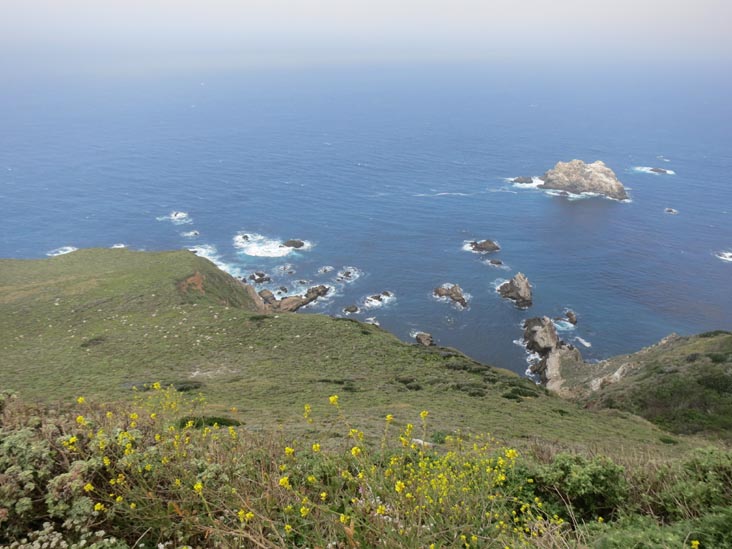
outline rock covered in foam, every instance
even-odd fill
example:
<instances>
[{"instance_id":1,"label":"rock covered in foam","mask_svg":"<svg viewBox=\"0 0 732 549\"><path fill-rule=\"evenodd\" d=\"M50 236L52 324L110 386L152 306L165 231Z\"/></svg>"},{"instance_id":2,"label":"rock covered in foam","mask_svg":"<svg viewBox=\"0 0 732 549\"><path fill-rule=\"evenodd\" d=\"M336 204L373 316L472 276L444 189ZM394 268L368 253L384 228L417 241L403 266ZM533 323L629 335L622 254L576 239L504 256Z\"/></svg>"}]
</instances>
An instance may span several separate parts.
<instances>
[{"instance_id":1,"label":"rock covered in foam","mask_svg":"<svg viewBox=\"0 0 732 549\"><path fill-rule=\"evenodd\" d=\"M433 291L434 295L439 298L448 298L459 305L464 308L467 307L467 301L460 286L456 284L448 284L435 288Z\"/></svg>"},{"instance_id":2,"label":"rock covered in foam","mask_svg":"<svg viewBox=\"0 0 732 549\"><path fill-rule=\"evenodd\" d=\"M419 332L415 335L415 339L418 344L429 347L435 345L432 335L428 333L424 332Z\"/></svg>"},{"instance_id":3,"label":"rock covered in foam","mask_svg":"<svg viewBox=\"0 0 732 549\"><path fill-rule=\"evenodd\" d=\"M519 308L527 308L531 306L533 302L533 298L531 286L527 278L524 274L519 272L509 281L504 283L498 287L498 291L502 297L513 300Z\"/></svg>"},{"instance_id":4,"label":"rock covered in foam","mask_svg":"<svg viewBox=\"0 0 732 549\"><path fill-rule=\"evenodd\" d=\"M488 239L478 241L474 241L470 242L470 246L472 251L480 253L487 253L494 252L500 250L500 246L495 242Z\"/></svg>"},{"instance_id":5,"label":"rock covered in foam","mask_svg":"<svg viewBox=\"0 0 732 549\"><path fill-rule=\"evenodd\" d=\"M595 193L619 200L628 200L628 195L623 185L618 179L615 173L602 161L598 161L588 164L580 160L575 159L568 162L558 162L555 167L545 173L542 178L543 182L539 188L563 191L574 194L589 193Z\"/></svg>"}]
</instances>

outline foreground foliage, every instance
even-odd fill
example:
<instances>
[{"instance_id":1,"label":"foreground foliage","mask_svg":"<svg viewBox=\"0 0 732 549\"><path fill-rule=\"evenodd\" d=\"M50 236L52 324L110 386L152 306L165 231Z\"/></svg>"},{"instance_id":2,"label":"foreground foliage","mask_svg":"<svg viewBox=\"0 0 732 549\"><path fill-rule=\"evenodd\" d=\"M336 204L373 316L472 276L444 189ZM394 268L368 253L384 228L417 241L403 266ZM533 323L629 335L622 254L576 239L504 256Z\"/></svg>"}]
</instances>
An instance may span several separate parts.
<instances>
[{"instance_id":1,"label":"foreground foliage","mask_svg":"<svg viewBox=\"0 0 732 549\"><path fill-rule=\"evenodd\" d=\"M717 449L701 450L678 462L623 467L604 457L560 454L544 461L504 446L490 436L433 436L425 410L409 424L389 415L384 418L383 433L375 438L351 426L336 395L315 406L304 404L302 422L311 428L293 441L284 432L266 435L252 433L223 418L202 417L200 397L189 397L155 383L141 390L134 404L123 407L97 405L80 396L71 411L32 410L10 395L2 396L0 432L0 543L12 547L148 547L152 546L283 547L523 547L732 547L728 525L732 522L732 453ZM426 442L428 438L444 440L440 445Z\"/></svg>"}]
</instances>

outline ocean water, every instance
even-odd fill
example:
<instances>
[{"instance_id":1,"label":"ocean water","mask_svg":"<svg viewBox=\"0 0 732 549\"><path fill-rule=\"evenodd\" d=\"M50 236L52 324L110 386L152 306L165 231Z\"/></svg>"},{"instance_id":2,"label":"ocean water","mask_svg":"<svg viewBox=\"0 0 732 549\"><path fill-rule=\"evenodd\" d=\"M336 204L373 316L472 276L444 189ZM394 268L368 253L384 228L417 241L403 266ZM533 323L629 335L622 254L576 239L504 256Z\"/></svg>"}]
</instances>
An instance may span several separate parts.
<instances>
[{"instance_id":1,"label":"ocean water","mask_svg":"<svg viewBox=\"0 0 732 549\"><path fill-rule=\"evenodd\" d=\"M193 248L239 277L261 269L273 278L265 287L297 292L320 282L332 286L331 296L302 311L342 316L344 307L355 303L362 310L352 318L371 319L406 341L419 329L432 333L439 344L457 347L477 359L524 373L527 359L519 344L522 319L539 315L557 316L570 307L580 317L576 328L560 323L561 334L591 361L636 350L672 332L687 334L732 326L732 89L728 76L709 73L686 78L660 71L615 71L580 77L480 66L259 71L103 78L32 78L12 80L0 88L0 257L39 258L83 247L127 246L147 250ZM506 178L540 175L559 160L604 160L630 190L630 203L594 198L572 200L513 185ZM534 307L522 312L498 296L495 285L521 271L534 285ZM466 310L432 298L433 288L456 282L470 295ZM462 249L466 240L497 239L502 251L483 257ZM279 246L290 237L307 241L300 251ZM381 302L366 298L383 291L394 294ZM666 176L647 172L652 166L674 171ZM485 264L485 258L502 259L504 269Z\"/></svg>"}]
</instances>

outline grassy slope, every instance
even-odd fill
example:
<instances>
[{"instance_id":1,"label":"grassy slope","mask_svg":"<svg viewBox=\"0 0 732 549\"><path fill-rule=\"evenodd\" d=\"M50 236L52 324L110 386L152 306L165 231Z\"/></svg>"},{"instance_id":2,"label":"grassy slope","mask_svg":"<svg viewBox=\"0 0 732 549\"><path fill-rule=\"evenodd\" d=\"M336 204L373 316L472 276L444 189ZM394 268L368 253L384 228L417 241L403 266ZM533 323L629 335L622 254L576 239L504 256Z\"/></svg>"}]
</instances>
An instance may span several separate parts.
<instances>
[{"instance_id":1,"label":"grassy slope","mask_svg":"<svg viewBox=\"0 0 732 549\"><path fill-rule=\"evenodd\" d=\"M673 337L634 354L617 357L599 364L580 368L575 365L563 366L562 375L567 378L564 386L579 389L580 398L594 408L618 408L638 414L675 433L704 433L732 439L732 333L720 331L689 337ZM589 393L586 389L594 379L610 376L620 368L624 368L624 375L615 383L603 383L597 391Z\"/></svg>"},{"instance_id":2,"label":"grassy slope","mask_svg":"<svg viewBox=\"0 0 732 549\"><path fill-rule=\"evenodd\" d=\"M208 261L187 251L159 253L89 249L46 260L0 260L0 387L16 390L26 399L45 402L66 401L80 394L121 401L134 395L131 386L159 380L164 382L201 381L211 412L235 416L251 428L267 429L285 424L287 432L308 428L301 418L304 403L312 403L315 414L327 405L327 396L338 392L344 409L357 426L376 434L386 413L393 413L397 422L419 422L419 410L429 409L431 429L448 433L458 429L487 432L519 445L550 443L593 450L631 453L674 454L699 444L697 440L681 437L678 445L663 444L665 433L646 421L617 410L587 411L570 402L551 395L509 372L481 365L454 351L407 345L377 327L319 315L283 314L266 316L258 314L243 287Z\"/></svg>"}]
</instances>

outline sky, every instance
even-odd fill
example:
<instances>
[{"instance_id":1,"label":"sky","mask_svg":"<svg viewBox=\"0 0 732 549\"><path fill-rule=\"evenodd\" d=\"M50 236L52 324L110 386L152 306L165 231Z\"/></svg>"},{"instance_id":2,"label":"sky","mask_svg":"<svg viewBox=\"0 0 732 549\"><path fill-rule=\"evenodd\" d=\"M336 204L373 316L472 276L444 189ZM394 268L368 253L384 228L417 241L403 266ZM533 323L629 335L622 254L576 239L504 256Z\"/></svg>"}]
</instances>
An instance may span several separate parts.
<instances>
[{"instance_id":1,"label":"sky","mask_svg":"<svg viewBox=\"0 0 732 549\"><path fill-rule=\"evenodd\" d=\"M51 70L117 68L148 69L307 66L368 63L505 62L571 59L598 63L632 61L667 63L677 60L729 65L732 58L732 0L239 0L0 0L0 67Z\"/></svg>"}]
</instances>

